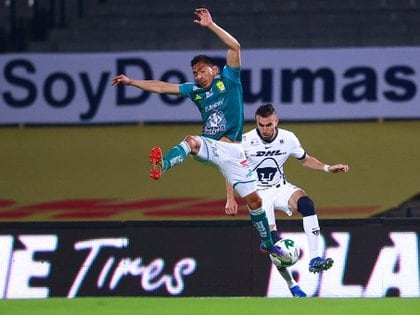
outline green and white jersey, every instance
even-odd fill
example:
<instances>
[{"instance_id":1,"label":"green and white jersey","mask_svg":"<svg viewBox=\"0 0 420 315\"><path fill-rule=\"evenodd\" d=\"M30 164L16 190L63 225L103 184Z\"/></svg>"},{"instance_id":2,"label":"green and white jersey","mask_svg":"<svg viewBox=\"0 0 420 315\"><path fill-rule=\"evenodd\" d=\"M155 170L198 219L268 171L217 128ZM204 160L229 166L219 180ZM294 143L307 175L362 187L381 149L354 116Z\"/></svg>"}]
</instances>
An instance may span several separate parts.
<instances>
[{"instance_id":1,"label":"green and white jersey","mask_svg":"<svg viewBox=\"0 0 420 315\"><path fill-rule=\"evenodd\" d=\"M233 68L226 65L221 72L215 77L210 88L206 89L197 84L192 82L188 82L180 85L180 94L191 99L196 105L200 111L203 124L202 135L213 139L218 140L224 136L234 141L241 141L244 121L243 92L240 77L240 68Z\"/></svg>"}]
</instances>

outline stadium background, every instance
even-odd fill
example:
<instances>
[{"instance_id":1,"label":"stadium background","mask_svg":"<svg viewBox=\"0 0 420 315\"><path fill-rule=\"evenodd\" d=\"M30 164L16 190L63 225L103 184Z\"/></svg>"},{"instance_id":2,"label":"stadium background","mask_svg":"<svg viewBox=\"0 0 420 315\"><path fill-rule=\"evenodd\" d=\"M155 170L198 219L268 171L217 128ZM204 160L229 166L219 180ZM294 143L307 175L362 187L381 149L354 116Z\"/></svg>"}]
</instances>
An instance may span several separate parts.
<instances>
[{"instance_id":1,"label":"stadium background","mask_svg":"<svg viewBox=\"0 0 420 315\"><path fill-rule=\"evenodd\" d=\"M111 233L114 222L163 220L160 227L170 226L169 221L197 221L192 227L206 226L202 220L247 221L248 215L242 204L240 216L233 218L223 216L224 194L223 180L217 172L189 160L156 183L148 179L148 152L152 146L158 144L167 149L187 134L196 134L201 127L194 124L168 124L158 125L60 126L3 126L0 130L0 216L4 233L15 238L46 226L60 236L60 221L113 221L104 227L105 233ZM187 27L191 30L192 10L197 6L208 5L219 22L239 38L243 47L258 48L284 48L417 46L420 41L418 30L420 6L417 1L282 1L274 4L270 1L220 1L109 1L28 1L10 1L11 6L16 5L16 19L12 18L10 7L2 5L1 51L9 54L15 52L94 52L136 50L164 50L197 49L221 49L217 40L194 29L190 38L175 35ZM293 131L299 136L308 152L326 162L342 161L351 165L351 172L346 175L328 175L306 170L295 161L288 162L286 171L290 181L304 188L316 202L320 219L340 219L336 225L369 223L349 220L385 215L386 211L399 206L419 193L420 124L418 120L378 121L315 122L284 122L284 127ZM409 226L418 233L418 220L412 217ZM413 209L404 208L401 213L405 217L413 214ZM283 225L287 231L291 226L300 231L295 222ZM36 221L41 225L19 225ZM245 129L253 128L249 121ZM80 230L89 228L82 224Z\"/></svg>"}]
</instances>

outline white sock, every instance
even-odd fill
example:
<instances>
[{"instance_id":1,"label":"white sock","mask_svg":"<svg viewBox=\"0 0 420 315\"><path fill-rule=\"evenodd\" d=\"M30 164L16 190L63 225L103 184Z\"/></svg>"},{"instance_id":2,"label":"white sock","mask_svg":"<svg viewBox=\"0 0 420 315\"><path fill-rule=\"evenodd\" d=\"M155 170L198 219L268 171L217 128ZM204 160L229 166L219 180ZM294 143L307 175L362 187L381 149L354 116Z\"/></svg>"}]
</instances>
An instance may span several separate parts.
<instances>
[{"instance_id":1,"label":"white sock","mask_svg":"<svg viewBox=\"0 0 420 315\"><path fill-rule=\"evenodd\" d=\"M284 267L277 267L278 270L280 274L286 282L289 288L291 288L297 285L297 283L293 278L288 269Z\"/></svg>"},{"instance_id":2,"label":"white sock","mask_svg":"<svg viewBox=\"0 0 420 315\"><path fill-rule=\"evenodd\" d=\"M318 221L317 214L303 217L303 225L304 231L306 235L308 243L309 253L311 259L319 256L318 249L318 238L320 234L320 229Z\"/></svg>"}]
</instances>

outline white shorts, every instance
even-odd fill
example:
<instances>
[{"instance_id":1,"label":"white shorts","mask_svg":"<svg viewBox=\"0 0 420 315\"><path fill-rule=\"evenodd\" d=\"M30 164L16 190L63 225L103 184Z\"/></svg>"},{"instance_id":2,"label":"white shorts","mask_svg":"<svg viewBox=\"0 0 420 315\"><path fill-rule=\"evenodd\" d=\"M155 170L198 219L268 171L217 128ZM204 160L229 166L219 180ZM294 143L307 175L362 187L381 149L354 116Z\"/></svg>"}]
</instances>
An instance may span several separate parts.
<instances>
[{"instance_id":1,"label":"white shorts","mask_svg":"<svg viewBox=\"0 0 420 315\"><path fill-rule=\"evenodd\" d=\"M242 198L257 190L255 172L248 167L248 164L242 144L238 143L232 143L214 140L209 138L200 136L201 142L201 146L199 152L194 158L198 161L211 164L216 167L223 175L228 182Z\"/></svg>"},{"instance_id":2,"label":"white shorts","mask_svg":"<svg viewBox=\"0 0 420 315\"><path fill-rule=\"evenodd\" d=\"M302 189L290 183L286 182L285 184L281 183L279 187L275 186L268 188L264 188L258 189L258 193L259 193L263 201L263 209L265 209L269 224L270 225L275 225L275 215L274 210L280 211L284 211L288 216L292 216L292 212L289 208L289 200L294 192Z\"/></svg>"}]
</instances>

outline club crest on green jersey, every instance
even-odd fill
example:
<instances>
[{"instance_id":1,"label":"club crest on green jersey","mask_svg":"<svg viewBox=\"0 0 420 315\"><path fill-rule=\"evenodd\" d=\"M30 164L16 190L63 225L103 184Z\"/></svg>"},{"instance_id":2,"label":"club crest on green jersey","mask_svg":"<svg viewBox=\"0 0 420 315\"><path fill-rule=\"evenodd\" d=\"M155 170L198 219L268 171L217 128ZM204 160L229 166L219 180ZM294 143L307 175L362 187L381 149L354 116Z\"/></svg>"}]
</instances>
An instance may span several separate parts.
<instances>
[{"instance_id":1,"label":"club crest on green jersey","mask_svg":"<svg viewBox=\"0 0 420 315\"><path fill-rule=\"evenodd\" d=\"M222 93L226 91L226 88L223 82L222 81L218 81L217 80L216 85L220 93Z\"/></svg>"}]
</instances>

